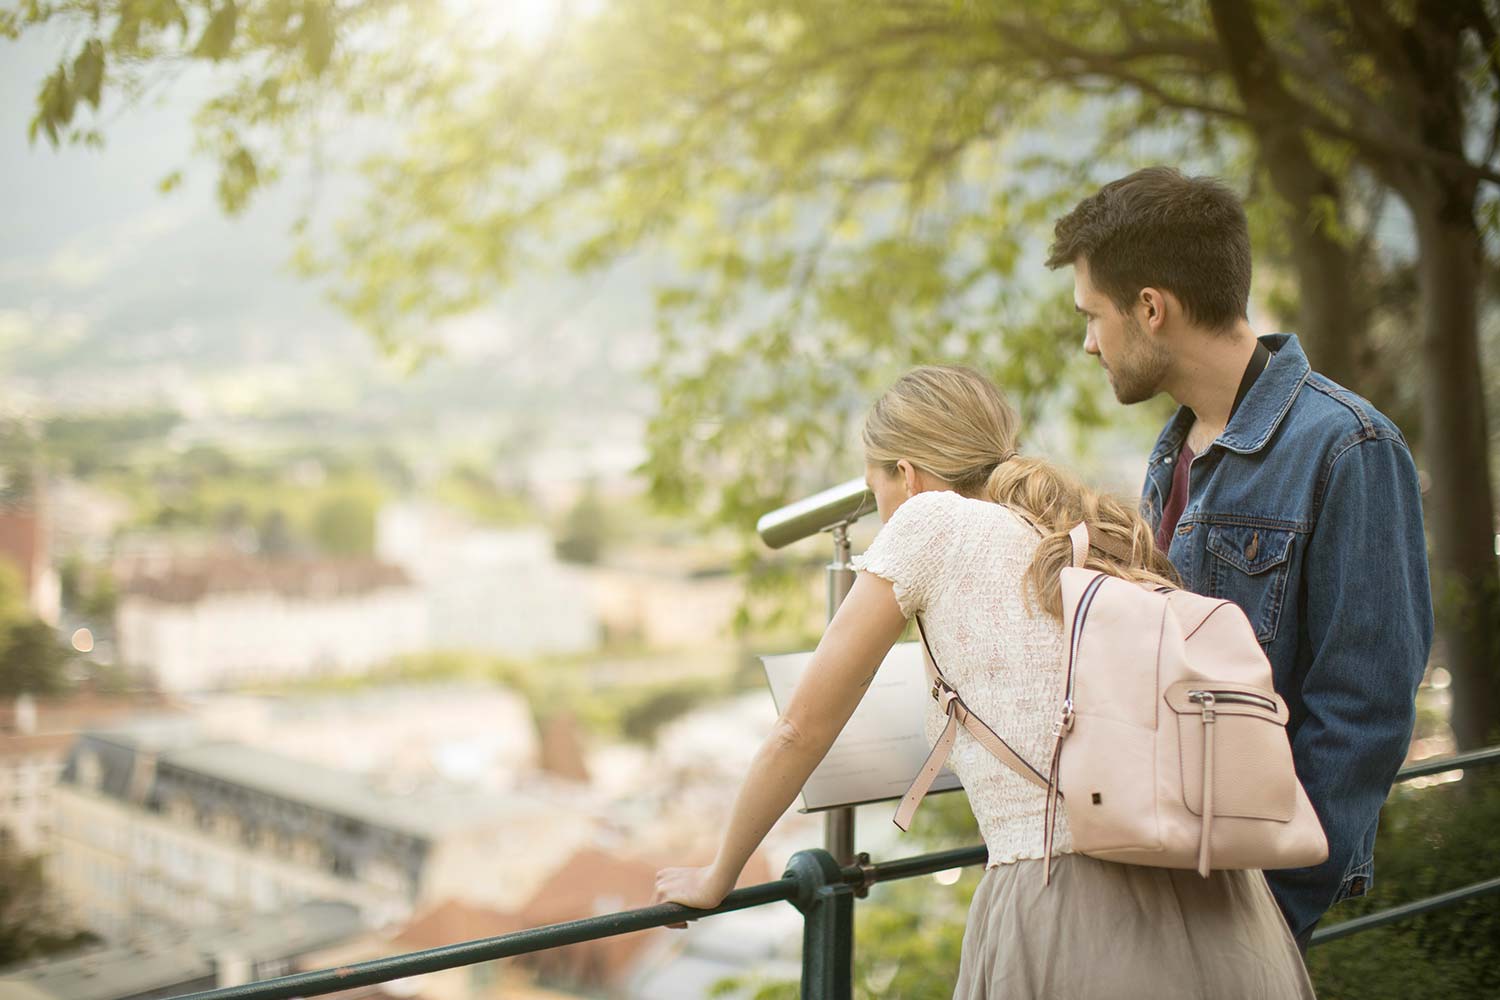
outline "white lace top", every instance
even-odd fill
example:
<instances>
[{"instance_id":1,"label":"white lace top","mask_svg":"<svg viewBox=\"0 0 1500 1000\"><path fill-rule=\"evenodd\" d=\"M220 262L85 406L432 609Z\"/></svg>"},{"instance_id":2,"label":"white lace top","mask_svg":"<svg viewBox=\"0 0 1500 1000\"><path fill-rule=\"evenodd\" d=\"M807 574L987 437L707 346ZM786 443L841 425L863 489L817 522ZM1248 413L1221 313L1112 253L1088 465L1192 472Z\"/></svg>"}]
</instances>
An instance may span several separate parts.
<instances>
[{"instance_id":1,"label":"white lace top","mask_svg":"<svg viewBox=\"0 0 1500 1000\"><path fill-rule=\"evenodd\" d=\"M853 561L857 568L890 580L903 613L909 618L920 611L936 661L965 704L1030 763L1045 773L1050 763L1053 724L1059 704L1064 640L1060 624L1043 612L1029 610L1023 595L1023 578L1039 538L1035 530L1007 507L945 491L928 491L905 500L865 553ZM1043 855L1045 793L1003 765L960 726L948 765L961 780L988 849L988 867ZM938 739L947 721L934 700L926 699L925 731L930 744ZM1053 845L1054 856L1073 850L1065 815L1059 818Z\"/></svg>"}]
</instances>

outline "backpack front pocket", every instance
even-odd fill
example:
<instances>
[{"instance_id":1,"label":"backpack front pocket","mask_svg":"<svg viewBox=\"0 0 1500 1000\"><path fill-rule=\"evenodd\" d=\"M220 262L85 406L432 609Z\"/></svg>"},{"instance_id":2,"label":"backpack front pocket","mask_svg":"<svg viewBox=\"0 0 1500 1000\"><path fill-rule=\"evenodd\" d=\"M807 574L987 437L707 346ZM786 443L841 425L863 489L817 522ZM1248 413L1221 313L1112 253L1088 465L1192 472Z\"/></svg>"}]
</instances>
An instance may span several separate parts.
<instances>
[{"instance_id":1,"label":"backpack front pocket","mask_svg":"<svg viewBox=\"0 0 1500 1000\"><path fill-rule=\"evenodd\" d=\"M1179 753L1184 804L1194 815L1202 816L1205 779L1213 781L1213 813L1217 816L1290 822L1297 806L1297 786L1286 729L1287 709L1278 695L1248 685L1189 679L1172 685L1164 697L1177 718ZM1205 753L1211 740L1212 775L1205 773Z\"/></svg>"}]
</instances>

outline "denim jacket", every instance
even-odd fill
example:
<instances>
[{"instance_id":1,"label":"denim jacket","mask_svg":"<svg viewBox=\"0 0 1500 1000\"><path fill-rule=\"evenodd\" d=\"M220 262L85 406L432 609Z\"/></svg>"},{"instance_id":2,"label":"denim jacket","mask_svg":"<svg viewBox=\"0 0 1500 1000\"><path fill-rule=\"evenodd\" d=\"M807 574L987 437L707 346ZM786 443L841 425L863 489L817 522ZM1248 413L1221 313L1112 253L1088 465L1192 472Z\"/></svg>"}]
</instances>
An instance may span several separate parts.
<instances>
[{"instance_id":1,"label":"denim jacket","mask_svg":"<svg viewBox=\"0 0 1500 1000\"><path fill-rule=\"evenodd\" d=\"M1272 665L1275 687L1287 702L1295 767L1328 836L1329 857L1322 865L1265 873L1292 931L1301 941L1334 902L1364 893L1373 883L1373 851L1378 815L1409 745L1415 714L1415 693L1426 665L1434 627L1418 477L1407 444L1394 424L1363 399L1311 370L1295 335L1272 335L1261 339L1275 353L1220 436L1189 467L1189 498L1167 552L1188 590L1232 600L1244 609ZM1149 461L1142 508L1154 529L1171 488L1173 468L1194 416L1181 407L1159 437Z\"/></svg>"}]
</instances>

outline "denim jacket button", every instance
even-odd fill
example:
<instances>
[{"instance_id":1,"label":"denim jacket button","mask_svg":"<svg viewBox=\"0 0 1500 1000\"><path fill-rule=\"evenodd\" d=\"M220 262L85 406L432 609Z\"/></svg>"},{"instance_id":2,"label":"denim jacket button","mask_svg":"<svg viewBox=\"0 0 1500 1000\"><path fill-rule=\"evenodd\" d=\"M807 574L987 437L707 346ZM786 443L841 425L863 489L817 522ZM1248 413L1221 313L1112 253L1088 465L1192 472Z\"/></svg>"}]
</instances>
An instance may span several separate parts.
<instances>
[{"instance_id":1,"label":"denim jacket button","mask_svg":"<svg viewBox=\"0 0 1500 1000\"><path fill-rule=\"evenodd\" d=\"M1171 465L1173 462L1173 457L1169 455L1163 459L1163 465Z\"/></svg>"}]
</instances>

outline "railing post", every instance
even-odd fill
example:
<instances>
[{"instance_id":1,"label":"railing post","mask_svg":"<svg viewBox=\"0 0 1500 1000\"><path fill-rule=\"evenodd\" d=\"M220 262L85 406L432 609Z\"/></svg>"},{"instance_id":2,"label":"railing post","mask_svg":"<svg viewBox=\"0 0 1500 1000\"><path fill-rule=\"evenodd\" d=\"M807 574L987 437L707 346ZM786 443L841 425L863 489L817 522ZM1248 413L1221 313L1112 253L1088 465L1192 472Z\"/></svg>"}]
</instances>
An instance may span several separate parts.
<instances>
[{"instance_id":1,"label":"railing post","mask_svg":"<svg viewBox=\"0 0 1500 1000\"><path fill-rule=\"evenodd\" d=\"M804 916L801 997L805 1000L850 1000L852 993L852 966L855 889L843 881L839 865L826 850L813 849L797 852L789 861L785 876L796 879L799 891L792 902Z\"/></svg>"}]
</instances>

